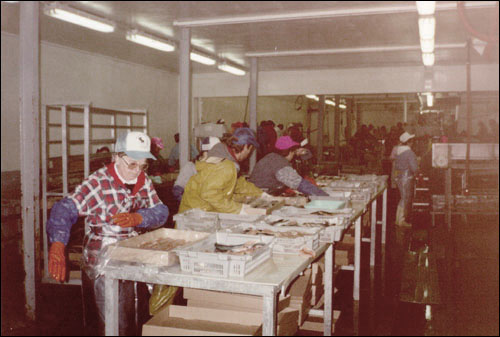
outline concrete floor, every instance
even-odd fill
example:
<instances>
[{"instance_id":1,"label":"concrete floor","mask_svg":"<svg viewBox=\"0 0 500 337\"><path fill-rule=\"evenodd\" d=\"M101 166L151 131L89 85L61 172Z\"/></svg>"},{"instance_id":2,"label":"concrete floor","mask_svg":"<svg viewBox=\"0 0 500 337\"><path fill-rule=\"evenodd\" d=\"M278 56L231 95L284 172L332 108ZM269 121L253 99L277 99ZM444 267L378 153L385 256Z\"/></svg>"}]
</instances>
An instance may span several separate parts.
<instances>
[{"instance_id":1,"label":"concrete floor","mask_svg":"<svg viewBox=\"0 0 500 337\"><path fill-rule=\"evenodd\" d=\"M427 218L416 226L430 233L429 248L435 252L437 259L439 283L442 303L432 307L433 318L430 323L425 320L425 305L399 302L402 262L402 250L398 250L395 244L393 227L394 209L397 202L397 193L390 191L389 198L386 285L386 296L382 297L378 291L375 296L375 308L371 311L368 303L370 285L366 277L362 279L359 334L364 335L409 335L499 335L499 244L499 223L498 216L481 216L468 219L468 223L459 217L453 219L455 231L456 259L451 261L446 258L445 247L450 237L444 227L438 224L435 229L429 228ZM45 335L50 336L82 335L83 329L81 292L79 286L40 285L38 290L37 321L32 323L24 319L23 278L22 259L16 244L2 244L2 335ZM336 326L335 335L353 335L352 313L352 272L340 272L336 280L336 285L341 289L335 305L342 309L342 315ZM366 275L368 266L367 247L363 247L363 267ZM380 274L376 273L375 289L380 289Z\"/></svg>"}]
</instances>

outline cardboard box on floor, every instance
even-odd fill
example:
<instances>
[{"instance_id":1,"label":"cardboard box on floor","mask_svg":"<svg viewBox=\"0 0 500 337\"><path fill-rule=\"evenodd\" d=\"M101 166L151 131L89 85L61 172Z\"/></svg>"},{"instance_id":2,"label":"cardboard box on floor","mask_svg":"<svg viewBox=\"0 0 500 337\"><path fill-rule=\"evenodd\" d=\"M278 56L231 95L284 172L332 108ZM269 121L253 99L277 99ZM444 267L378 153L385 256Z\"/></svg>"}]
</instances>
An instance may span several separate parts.
<instances>
[{"instance_id":1,"label":"cardboard box on floor","mask_svg":"<svg viewBox=\"0 0 500 337\"><path fill-rule=\"evenodd\" d=\"M324 321L323 317L318 316L314 316L308 315L306 319L303 323L300 328L300 331L314 332L318 335L322 335L324 332ZM334 309L333 315L332 334L334 331L335 327L335 323L338 319L340 316L341 311L335 310Z\"/></svg>"},{"instance_id":2,"label":"cardboard box on floor","mask_svg":"<svg viewBox=\"0 0 500 337\"><path fill-rule=\"evenodd\" d=\"M294 281L290 287L289 294L291 297L290 303L290 307L294 308L299 310L298 324L301 325L305 319L311 307L312 289L312 269L307 269L304 273L304 275L300 276Z\"/></svg>"},{"instance_id":3,"label":"cardboard box on floor","mask_svg":"<svg viewBox=\"0 0 500 337\"><path fill-rule=\"evenodd\" d=\"M203 336L249 336L258 335L261 330L261 326L262 314L256 314L236 312L228 310L197 308L171 305L156 315L143 326L142 336L172 336L176 335ZM203 320L199 319L203 316Z\"/></svg>"},{"instance_id":4,"label":"cardboard box on floor","mask_svg":"<svg viewBox=\"0 0 500 337\"><path fill-rule=\"evenodd\" d=\"M221 309L171 305L159 313L155 316L143 326L143 336L162 335L242 335L262 335L262 320L263 316L262 312L258 313ZM298 329L297 323L299 314L298 310L290 308L286 308L278 314L277 336L290 336L295 334Z\"/></svg>"},{"instance_id":5,"label":"cardboard box on floor","mask_svg":"<svg viewBox=\"0 0 500 337\"><path fill-rule=\"evenodd\" d=\"M220 308L252 312L262 312L263 304L263 300L262 296L229 293L189 288L184 288L184 298L188 300L188 305L194 306L205 307ZM277 310L278 312L289 306L290 300L290 296L280 296L277 306Z\"/></svg>"}]
</instances>

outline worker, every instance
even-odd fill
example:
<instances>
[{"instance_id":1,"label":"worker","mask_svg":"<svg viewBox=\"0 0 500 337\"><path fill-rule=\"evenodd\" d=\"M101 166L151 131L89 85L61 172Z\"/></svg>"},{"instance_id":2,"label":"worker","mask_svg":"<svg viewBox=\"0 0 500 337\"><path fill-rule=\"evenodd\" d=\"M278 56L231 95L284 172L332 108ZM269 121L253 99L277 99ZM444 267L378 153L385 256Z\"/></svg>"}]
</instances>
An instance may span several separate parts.
<instances>
[{"instance_id":1,"label":"worker","mask_svg":"<svg viewBox=\"0 0 500 337\"><path fill-rule=\"evenodd\" d=\"M415 175L418 169L418 163L417 158L411 147L415 135L404 132L399 138L400 144L394 147L390 157L394 162L394 169L393 171L394 179L400 192L401 198L397 207L396 218L396 225L407 227L411 227L411 224L406 221L409 219L412 203L414 180Z\"/></svg>"},{"instance_id":2,"label":"worker","mask_svg":"<svg viewBox=\"0 0 500 337\"><path fill-rule=\"evenodd\" d=\"M283 136L278 138L275 144L275 152L269 153L256 164L248 181L254 183L258 188L265 189L271 194L276 190L282 189L285 185L289 188L295 189L307 195L322 196L327 196L329 195L307 179L302 178L292 166L291 163L295 156L301 156L307 153L306 149L302 148L299 143L294 141L290 136Z\"/></svg>"},{"instance_id":3,"label":"worker","mask_svg":"<svg viewBox=\"0 0 500 337\"><path fill-rule=\"evenodd\" d=\"M246 204L241 203L235 200L238 195L247 196L264 197L268 196L263 191L248 181L243 177L238 177L238 173L240 169L240 163L246 159L258 145L254 131L249 128L243 127L235 130L233 134L228 137L224 137L221 143L217 144L208 152L208 156L205 160L197 161L195 165L197 173L190 178L186 186L179 209L179 213L195 208L213 212L241 214L251 214L252 207Z\"/></svg>"},{"instance_id":4,"label":"worker","mask_svg":"<svg viewBox=\"0 0 500 337\"><path fill-rule=\"evenodd\" d=\"M184 193L184 189L187 183L192 176L197 173L195 163L190 161L181 169L172 189L172 192L175 198L180 202ZM197 161L201 161L205 160L208 156L208 151L212 149L216 144L220 143L219 137L211 137L207 137L202 140L201 149L201 154L197 157Z\"/></svg>"},{"instance_id":5,"label":"worker","mask_svg":"<svg viewBox=\"0 0 500 337\"><path fill-rule=\"evenodd\" d=\"M151 137L151 154L157 159L155 160L149 159L148 162L148 172L147 172L149 176L160 176L168 171L168 165L167 160L163 158L160 152L164 147L162 139L159 137ZM161 183L161 178L160 181Z\"/></svg>"},{"instance_id":6,"label":"worker","mask_svg":"<svg viewBox=\"0 0 500 337\"><path fill-rule=\"evenodd\" d=\"M172 149L169 155L168 161L168 165L172 168L177 168L178 170L179 162L179 133L174 134L174 139L176 143ZM191 158L193 159L197 157L199 153L197 149L191 144L190 146L190 150Z\"/></svg>"},{"instance_id":7,"label":"worker","mask_svg":"<svg viewBox=\"0 0 500 337\"><path fill-rule=\"evenodd\" d=\"M141 132L129 132L120 135L117 140L111 163L93 173L79 185L71 195L62 199L53 206L47 224L47 232L50 245L48 261L48 271L51 277L60 282L64 282L66 278L66 266L65 247L69 242L71 228L79 216L85 216L86 230L83 244L82 271L82 289L86 327L93 333L104 334L104 279L102 267L106 260L104 253L108 245L137 235L137 229L152 229L163 225L168 217L168 208L159 199L151 181L144 172L147 168L146 159L156 159L150 152L150 137ZM135 325L134 283L130 281L119 281L119 327L120 335L134 334L139 330ZM145 284L139 283L138 288L142 289L145 297L148 293ZM147 298L139 298L140 303L147 303Z\"/></svg>"}]
</instances>

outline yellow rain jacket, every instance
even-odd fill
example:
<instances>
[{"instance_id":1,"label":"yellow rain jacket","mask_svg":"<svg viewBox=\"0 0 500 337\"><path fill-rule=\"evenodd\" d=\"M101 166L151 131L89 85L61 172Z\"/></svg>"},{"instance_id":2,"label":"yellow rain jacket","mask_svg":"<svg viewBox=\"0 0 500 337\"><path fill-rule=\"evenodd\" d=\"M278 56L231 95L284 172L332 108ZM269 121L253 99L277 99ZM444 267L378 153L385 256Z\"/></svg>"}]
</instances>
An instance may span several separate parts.
<instances>
[{"instance_id":1,"label":"yellow rain jacket","mask_svg":"<svg viewBox=\"0 0 500 337\"><path fill-rule=\"evenodd\" d=\"M199 161L195 164L197 172L187 183L179 209L179 214L189 209L198 208L208 212L231 213L238 214L241 210L243 204L234 200L235 195L258 196L262 195L263 191L252 183L249 182L243 177L238 178L236 166L231 160L215 157L210 157L203 161Z\"/></svg>"}]
</instances>

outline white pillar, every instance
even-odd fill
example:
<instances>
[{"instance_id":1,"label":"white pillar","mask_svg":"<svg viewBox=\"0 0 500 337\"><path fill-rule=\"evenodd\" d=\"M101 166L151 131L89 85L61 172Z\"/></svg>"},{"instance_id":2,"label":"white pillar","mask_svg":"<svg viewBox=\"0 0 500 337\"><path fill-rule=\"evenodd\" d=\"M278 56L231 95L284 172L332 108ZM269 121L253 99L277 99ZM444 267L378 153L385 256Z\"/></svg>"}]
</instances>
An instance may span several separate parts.
<instances>
[{"instance_id":1,"label":"white pillar","mask_svg":"<svg viewBox=\"0 0 500 337\"><path fill-rule=\"evenodd\" d=\"M179 63L180 66L179 87L179 161L180 167L183 167L189 160L190 153L189 126L189 122L191 107L191 75L190 52L190 28L181 28L180 50Z\"/></svg>"},{"instance_id":2,"label":"white pillar","mask_svg":"<svg viewBox=\"0 0 500 337\"><path fill-rule=\"evenodd\" d=\"M26 309L28 318L34 320L36 307L35 298L35 273L36 261L35 238L39 237L40 224L39 215L39 181L40 177L39 140L39 115L40 111L39 74L39 2L33 1L20 2L20 17L19 30L20 42L19 46L20 50L19 54L20 58L19 66L20 80L20 132L21 181L22 199L22 222L24 265L26 275L25 282Z\"/></svg>"},{"instance_id":3,"label":"white pillar","mask_svg":"<svg viewBox=\"0 0 500 337\"><path fill-rule=\"evenodd\" d=\"M250 79L249 102L249 124L251 129L255 131L257 130L257 108L258 86L258 60L255 56L250 59L251 70L250 68ZM251 173L256 163L256 151L254 151L250 158L250 165L249 169Z\"/></svg>"}]
</instances>

